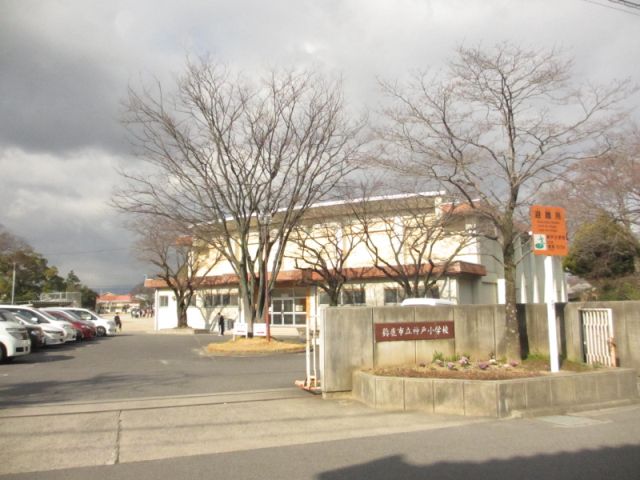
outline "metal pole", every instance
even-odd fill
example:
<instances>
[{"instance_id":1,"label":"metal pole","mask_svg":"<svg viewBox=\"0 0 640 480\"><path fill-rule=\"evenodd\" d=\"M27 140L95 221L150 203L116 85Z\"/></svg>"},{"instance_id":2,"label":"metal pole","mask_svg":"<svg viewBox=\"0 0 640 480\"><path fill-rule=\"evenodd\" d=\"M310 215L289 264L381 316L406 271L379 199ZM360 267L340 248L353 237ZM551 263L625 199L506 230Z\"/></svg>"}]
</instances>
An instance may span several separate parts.
<instances>
[{"instance_id":1,"label":"metal pole","mask_svg":"<svg viewBox=\"0 0 640 480\"><path fill-rule=\"evenodd\" d=\"M270 319L269 312L270 308L269 287L269 280L268 257L269 229L269 225L268 222L266 226L265 241L265 312L266 336L268 343L271 339L270 330Z\"/></svg>"},{"instance_id":2,"label":"metal pole","mask_svg":"<svg viewBox=\"0 0 640 480\"><path fill-rule=\"evenodd\" d=\"M13 266L12 283L11 300L11 302L12 306L14 304L15 294L16 273L16 264L17 263L13 262Z\"/></svg>"},{"instance_id":3,"label":"metal pole","mask_svg":"<svg viewBox=\"0 0 640 480\"><path fill-rule=\"evenodd\" d=\"M559 363L558 342L555 309L555 293L553 273L553 257L548 255L544 259L545 271L545 301L547 305L547 314L548 326L549 344L550 366L551 372L555 373L559 371Z\"/></svg>"}]
</instances>

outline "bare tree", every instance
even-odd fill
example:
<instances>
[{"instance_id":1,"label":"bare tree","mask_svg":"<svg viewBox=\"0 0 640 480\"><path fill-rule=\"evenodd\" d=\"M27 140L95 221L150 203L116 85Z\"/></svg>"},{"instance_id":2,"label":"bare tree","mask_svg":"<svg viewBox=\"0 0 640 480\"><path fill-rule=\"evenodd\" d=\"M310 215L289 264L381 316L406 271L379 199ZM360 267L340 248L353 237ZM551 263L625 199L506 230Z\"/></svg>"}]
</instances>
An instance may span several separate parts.
<instances>
[{"instance_id":1,"label":"bare tree","mask_svg":"<svg viewBox=\"0 0 640 480\"><path fill-rule=\"evenodd\" d=\"M563 206L567 209L567 216L571 226L570 231L575 232L580 225L596 221L600 216L605 215L625 226L629 231L640 232L640 131L636 128L615 137L615 143L611 151L600 157L588 159L573 166L564 184L546 192L546 198L551 203Z\"/></svg>"},{"instance_id":2,"label":"bare tree","mask_svg":"<svg viewBox=\"0 0 640 480\"><path fill-rule=\"evenodd\" d=\"M490 50L460 47L455 57L441 74L418 73L407 83L381 83L393 106L385 110L387 122L378 129L388 151L379 160L380 164L401 174L438 183L457 195L493 225L502 252L506 289L506 325L508 336L507 352L511 357L519 354L520 339L516 311L516 261L515 246L522 232L516 225L543 185L566 176L569 168L576 162L602 155L608 150L604 136L624 118L618 107L631 92L628 81L614 81L607 87L589 86L578 88L570 84L570 63L554 50L529 50L506 44L500 44ZM594 144L603 146L594 150Z\"/></svg>"},{"instance_id":3,"label":"bare tree","mask_svg":"<svg viewBox=\"0 0 640 480\"><path fill-rule=\"evenodd\" d=\"M364 242L364 234L358 227L354 216L350 215L346 216L340 214L339 221L322 222L311 225L301 224L293 230L290 238L292 245L296 247L287 255L294 260L295 267L304 273L304 282L319 287L327 294L331 306L338 305L342 288L347 281L353 278L353 269L348 268L348 262L356 248Z\"/></svg>"},{"instance_id":4,"label":"bare tree","mask_svg":"<svg viewBox=\"0 0 640 480\"><path fill-rule=\"evenodd\" d=\"M385 200L364 199L356 208L367 248L373 260L374 267L390 280L395 282L401 287L405 298L430 297L440 297L438 283L449 273L452 263L460 260L460 256L476 237L475 231L466 229L465 216L452 204L436 205L434 197L412 194L395 198L392 203Z\"/></svg>"},{"instance_id":5,"label":"bare tree","mask_svg":"<svg viewBox=\"0 0 640 480\"><path fill-rule=\"evenodd\" d=\"M201 286L207 275L221 261L221 254L214 252L214 258L205 254L209 252L209 246L195 240L182 229L180 225L165 219L138 216L135 222L131 222L131 229L138 233L138 238L135 247L139 259L152 265L157 269L156 274L173 293L175 297L178 322L178 328L188 327L187 312L197 289Z\"/></svg>"},{"instance_id":6,"label":"bare tree","mask_svg":"<svg viewBox=\"0 0 640 480\"><path fill-rule=\"evenodd\" d=\"M263 317L267 298L265 286L267 276L261 258L269 258L269 291L273 286L282 262L285 247L293 228L310 205L325 197L353 170L360 145L357 138L361 125L347 119L340 84L312 72L271 72L254 83L222 66L204 61L189 62L175 94L165 95L161 89L129 92L127 122L143 157L156 171L148 176L124 172L126 184L113 201L122 210L169 218L185 227L189 226L193 237L212 245L231 265L237 274L244 315L252 333L253 321ZM273 219L269 229L259 227L259 216Z\"/></svg>"}]
</instances>

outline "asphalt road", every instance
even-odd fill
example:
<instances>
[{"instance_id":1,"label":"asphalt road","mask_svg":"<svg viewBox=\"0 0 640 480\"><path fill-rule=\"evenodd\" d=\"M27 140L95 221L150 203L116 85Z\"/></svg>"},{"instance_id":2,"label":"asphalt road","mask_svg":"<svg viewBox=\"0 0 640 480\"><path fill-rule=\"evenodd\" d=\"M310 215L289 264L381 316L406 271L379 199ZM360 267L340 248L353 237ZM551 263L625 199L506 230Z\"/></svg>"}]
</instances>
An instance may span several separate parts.
<instances>
[{"instance_id":1,"label":"asphalt road","mask_svg":"<svg viewBox=\"0 0 640 480\"><path fill-rule=\"evenodd\" d=\"M635 406L600 412L589 412L582 416L567 416L487 422L446 427L437 429L332 441L175 458L100 466L0 476L4 480L79 480L89 478L96 480L188 479L192 480L231 479L237 480L296 479L334 480L345 479L390 480L507 479L530 480L638 480L640 470L640 410Z\"/></svg>"},{"instance_id":2,"label":"asphalt road","mask_svg":"<svg viewBox=\"0 0 640 480\"><path fill-rule=\"evenodd\" d=\"M78 344L53 346L24 357L17 357L12 364L0 364L0 408L41 403L79 401L86 401L241 391L290 387L305 374L305 354L292 354L257 357L215 357L202 355L207 343L221 341L221 337L213 335L126 334L103 338Z\"/></svg>"},{"instance_id":3,"label":"asphalt road","mask_svg":"<svg viewBox=\"0 0 640 480\"><path fill-rule=\"evenodd\" d=\"M207 343L221 339L211 335L157 335L127 334L83 344L53 348L0 366L0 479L138 480L151 479L344 479L499 479L503 478L561 480L640 479L640 405L576 414L530 419L485 420L410 412L381 412L347 399L324 400L292 388L294 380L303 378L304 354L236 358L203 356L201 351Z\"/></svg>"}]
</instances>

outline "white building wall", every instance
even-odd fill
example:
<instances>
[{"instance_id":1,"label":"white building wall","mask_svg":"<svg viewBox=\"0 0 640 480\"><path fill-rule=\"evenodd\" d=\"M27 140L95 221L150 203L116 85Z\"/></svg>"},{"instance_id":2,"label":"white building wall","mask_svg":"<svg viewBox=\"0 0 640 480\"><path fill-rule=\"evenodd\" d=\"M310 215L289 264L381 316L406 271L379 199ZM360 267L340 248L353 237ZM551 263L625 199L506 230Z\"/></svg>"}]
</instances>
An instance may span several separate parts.
<instances>
[{"instance_id":1,"label":"white building wall","mask_svg":"<svg viewBox=\"0 0 640 480\"><path fill-rule=\"evenodd\" d=\"M175 328L177 325L177 314L175 296L171 290L157 290L156 293L155 313L156 317L156 330L171 328ZM164 297L167 303L166 306L162 306Z\"/></svg>"},{"instance_id":2,"label":"white building wall","mask_svg":"<svg viewBox=\"0 0 640 480\"><path fill-rule=\"evenodd\" d=\"M500 260L501 250L496 242L479 236L458 254L456 260L482 265L486 268L486 275L482 277L453 277L444 282L439 282L442 298L454 300L461 304L493 304L505 302L505 285L503 268ZM519 302L543 302L544 282L543 258L528 253L528 245L524 245L518 252L522 259L518 266L517 275L517 292ZM175 327L177 322L175 300L171 292L158 291L156 295L156 306L161 295L168 295L168 306L156 308L156 324L158 329ZM194 328L209 328L218 308L205 309L199 295L196 306L189 308L188 317L189 325ZM399 287L395 283L381 280L365 282L366 300L367 305L384 305L384 290L386 286ZM393 251L389 236L385 230L389 226L381 221L372 227L372 237L378 244L382 252L392 259ZM353 250L346 266L350 268L372 267L372 256L367 247L362 243ZM556 301L566 301L566 291L560 259L554 259L554 277ZM300 256L299 248L290 242L280 271L290 271L295 269L295 261L292 257ZM444 258L457 247L454 237L437 243L433 258ZM318 314L323 307L318 304L320 289L310 288L310 297L308 301L308 315ZM226 260L221 260L207 275L217 275L234 274L233 268ZM221 309L224 317L238 321L241 317L240 308L234 305ZM465 228L472 231L477 230L473 218L469 216L466 220ZM255 254L259 238L257 231L251 238L252 250ZM396 218L394 228L401 228L401 222ZM326 232L322 228L318 227L318 232Z\"/></svg>"}]
</instances>

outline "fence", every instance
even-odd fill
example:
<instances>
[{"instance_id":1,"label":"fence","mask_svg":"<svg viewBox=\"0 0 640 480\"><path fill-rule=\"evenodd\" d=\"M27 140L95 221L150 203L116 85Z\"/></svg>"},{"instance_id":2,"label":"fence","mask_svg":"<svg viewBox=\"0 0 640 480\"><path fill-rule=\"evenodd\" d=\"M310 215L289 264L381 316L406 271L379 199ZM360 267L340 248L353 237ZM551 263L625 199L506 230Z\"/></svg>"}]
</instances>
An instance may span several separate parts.
<instances>
[{"instance_id":1,"label":"fence","mask_svg":"<svg viewBox=\"0 0 640 480\"><path fill-rule=\"evenodd\" d=\"M583 340L586 364L598 364L608 366L615 366L616 360L612 310L608 308L585 308L579 310L583 336Z\"/></svg>"}]
</instances>

